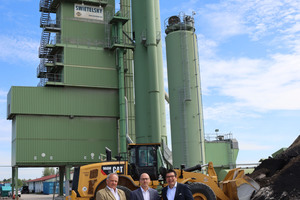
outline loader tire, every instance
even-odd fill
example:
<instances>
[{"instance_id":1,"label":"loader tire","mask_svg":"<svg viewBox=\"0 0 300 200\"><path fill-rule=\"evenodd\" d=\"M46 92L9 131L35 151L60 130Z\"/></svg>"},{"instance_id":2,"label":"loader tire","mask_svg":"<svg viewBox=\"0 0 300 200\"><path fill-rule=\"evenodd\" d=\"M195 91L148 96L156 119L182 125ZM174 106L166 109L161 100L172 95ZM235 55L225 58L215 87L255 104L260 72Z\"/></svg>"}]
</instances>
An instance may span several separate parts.
<instances>
[{"instance_id":1,"label":"loader tire","mask_svg":"<svg viewBox=\"0 0 300 200\"><path fill-rule=\"evenodd\" d=\"M211 188L207 185L202 183L192 183L188 185L190 186L189 187L195 200L216 200L216 198L215 194Z\"/></svg>"},{"instance_id":2,"label":"loader tire","mask_svg":"<svg viewBox=\"0 0 300 200\"><path fill-rule=\"evenodd\" d=\"M129 200L130 198L131 190L128 188L124 186L118 185L117 188L123 191L124 191L125 195L126 195L126 199Z\"/></svg>"}]
</instances>

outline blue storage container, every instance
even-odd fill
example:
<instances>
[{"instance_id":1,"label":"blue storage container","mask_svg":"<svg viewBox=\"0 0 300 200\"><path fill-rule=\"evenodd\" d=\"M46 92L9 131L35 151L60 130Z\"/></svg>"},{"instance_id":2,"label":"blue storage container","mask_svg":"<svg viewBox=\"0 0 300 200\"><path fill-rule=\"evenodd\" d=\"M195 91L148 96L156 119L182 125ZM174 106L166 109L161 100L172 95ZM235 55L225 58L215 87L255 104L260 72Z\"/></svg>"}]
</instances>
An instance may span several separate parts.
<instances>
[{"instance_id":1,"label":"blue storage container","mask_svg":"<svg viewBox=\"0 0 300 200\"><path fill-rule=\"evenodd\" d=\"M43 193L46 194L53 194L54 188L54 183L56 182L43 182ZM56 188L55 193L58 194L59 192L59 183L56 183Z\"/></svg>"},{"instance_id":2,"label":"blue storage container","mask_svg":"<svg viewBox=\"0 0 300 200\"><path fill-rule=\"evenodd\" d=\"M9 191L10 193L12 189L10 185L10 184L5 184L5 185L1 187L1 196L4 197L8 197Z\"/></svg>"}]
</instances>

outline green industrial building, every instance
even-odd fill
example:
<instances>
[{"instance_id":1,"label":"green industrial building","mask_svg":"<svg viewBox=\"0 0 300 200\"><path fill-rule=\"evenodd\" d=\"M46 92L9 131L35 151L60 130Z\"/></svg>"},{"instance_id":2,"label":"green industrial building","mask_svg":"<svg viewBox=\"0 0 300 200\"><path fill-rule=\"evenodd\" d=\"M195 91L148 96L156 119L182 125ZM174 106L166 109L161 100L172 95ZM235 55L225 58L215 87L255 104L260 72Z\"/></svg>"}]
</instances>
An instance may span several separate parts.
<instances>
[{"instance_id":1,"label":"green industrial building","mask_svg":"<svg viewBox=\"0 0 300 200\"><path fill-rule=\"evenodd\" d=\"M39 51L40 64L37 68L37 76L40 80L38 87L11 87L7 99L7 119L12 120L12 167L13 177L18 178L18 167L59 167L60 177L66 176L69 181L70 167L103 161L106 147L110 147L113 156L126 151L126 141L130 141L142 143L158 142L167 145L166 117L165 108L165 94L163 82L163 66L159 6L159 0L143 2L139 0L121 0L119 12L115 12L115 0L40 0L40 4L42 36ZM194 141L193 148L189 148L186 156L199 156L186 165L203 164L209 161L214 161L215 165L234 166L238 149L236 145L232 145L232 140L204 141L204 134L200 82L199 78L195 83L195 87L192 92L198 101L195 121L201 123L196 126L197 132L193 135L186 134L186 148ZM195 29L178 30L173 30L168 33L169 49L176 48L177 36L182 39L186 49L180 49L187 51L196 47ZM180 142L180 129L171 140ZM198 50L192 50L194 55L186 59L197 59ZM197 68L198 74L194 77L200 77L198 60L196 64L190 67ZM224 148L229 150L227 156L219 154ZM187 93L186 99L187 105L191 102ZM181 156L179 151L172 159ZM172 109L181 113L176 106ZM185 123L189 128L193 123ZM194 111L193 107L189 107L190 112ZM174 76L179 72L173 71ZM186 78L190 74L183 74ZM174 50L173 54L179 53Z\"/></svg>"},{"instance_id":2,"label":"green industrial building","mask_svg":"<svg viewBox=\"0 0 300 200\"><path fill-rule=\"evenodd\" d=\"M105 146L110 147L114 156L126 148L119 137L126 137L125 113L127 113L128 125L127 129L130 136L134 138L135 133L134 121L132 59L132 52L133 44L130 37L131 31L123 32L117 28L119 24L123 25L128 22L129 18L128 14L129 6L123 5L122 9L115 16L115 2L111 0L66 1L54 0L41 0L40 5L42 34L39 52L40 63L37 69L37 76L40 80L39 87L12 87L8 95L7 118L12 120L12 156L13 176L17 177L18 167L36 167L53 166L60 167L61 177L66 171L68 176L70 167L101 161L105 152ZM122 91L122 105L120 99L120 91ZM120 60L119 52L123 52ZM124 110L127 104L127 112ZM117 35L121 31L122 35ZM125 96L127 101L125 106Z\"/></svg>"}]
</instances>

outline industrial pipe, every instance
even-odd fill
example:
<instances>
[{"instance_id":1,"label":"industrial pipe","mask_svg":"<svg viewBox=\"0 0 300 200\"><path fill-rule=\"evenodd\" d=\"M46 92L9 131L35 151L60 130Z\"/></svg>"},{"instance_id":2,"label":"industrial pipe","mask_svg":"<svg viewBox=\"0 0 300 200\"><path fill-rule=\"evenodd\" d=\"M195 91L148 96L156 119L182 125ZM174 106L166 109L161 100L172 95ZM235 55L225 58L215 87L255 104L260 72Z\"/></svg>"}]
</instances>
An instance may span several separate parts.
<instances>
[{"instance_id":1,"label":"industrial pipe","mask_svg":"<svg viewBox=\"0 0 300 200\"><path fill-rule=\"evenodd\" d=\"M159 105L160 103L161 131L161 142L165 143L167 146L167 136L166 113L164 97L165 98L164 90L165 92L164 83L164 77L163 58L162 45L161 26L160 11L159 0L153 0L155 13L156 36L157 48L156 46L157 53L157 57L158 75L158 79L160 91L160 98Z\"/></svg>"},{"instance_id":2,"label":"industrial pipe","mask_svg":"<svg viewBox=\"0 0 300 200\"><path fill-rule=\"evenodd\" d=\"M120 131L119 129L120 135L120 152L126 152L127 148L126 147L126 123L125 104L125 95L124 76L124 49L122 48L117 48L118 62L119 91L119 98L120 126ZM121 44L123 43L123 32L122 27L123 25L121 21L117 23L117 29L118 43Z\"/></svg>"},{"instance_id":3,"label":"industrial pipe","mask_svg":"<svg viewBox=\"0 0 300 200\"><path fill-rule=\"evenodd\" d=\"M126 112L126 140L128 144L134 143L133 142L130 136L129 137L128 124L129 126L128 121L128 101L126 97L124 97L125 99L126 110L125 108Z\"/></svg>"},{"instance_id":4,"label":"industrial pipe","mask_svg":"<svg viewBox=\"0 0 300 200\"><path fill-rule=\"evenodd\" d=\"M161 120L160 112L160 108L159 99L160 99L158 75L157 55L156 46L156 37L155 14L155 8L153 0L146 0L146 16L147 30L146 35L147 39L146 44L147 48L148 58L149 86L150 110L150 118L152 126L151 129L151 136L153 142L161 142L161 130L160 123L161 125L160 118Z\"/></svg>"}]
</instances>

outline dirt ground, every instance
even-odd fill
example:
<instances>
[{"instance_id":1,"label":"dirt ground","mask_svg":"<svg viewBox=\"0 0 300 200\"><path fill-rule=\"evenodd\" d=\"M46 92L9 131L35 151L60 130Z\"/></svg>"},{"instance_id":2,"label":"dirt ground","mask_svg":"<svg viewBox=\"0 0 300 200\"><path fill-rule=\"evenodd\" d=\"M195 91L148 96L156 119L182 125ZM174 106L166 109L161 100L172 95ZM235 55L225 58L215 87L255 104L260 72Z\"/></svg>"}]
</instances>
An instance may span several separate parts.
<instances>
[{"instance_id":1,"label":"dirt ground","mask_svg":"<svg viewBox=\"0 0 300 200\"><path fill-rule=\"evenodd\" d=\"M20 198L19 196L19 200L36 200L34 199L39 200L53 200L53 196L52 194L48 195L40 194L22 194ZM8 197L0 197L0 200L12 200L12 198ZM58 200L58 198L56 194L55 200Z\"/></svg>"},{"instance_id":2,"label":"dirt ground","mask_svg":"<svg viewBox=\"0 0 300 200\"><path fill-rule=\"evenodd\" d=\"M282 200L300 200L300 135L298 137L289 148L274 158L270 158L265 160L255 169L253 173L249 175L253 179L260 184L261 188L251 200L263 200L267 199Z\"/></svg>"}]
</instances>

